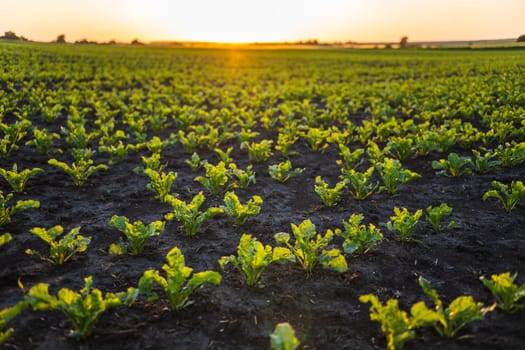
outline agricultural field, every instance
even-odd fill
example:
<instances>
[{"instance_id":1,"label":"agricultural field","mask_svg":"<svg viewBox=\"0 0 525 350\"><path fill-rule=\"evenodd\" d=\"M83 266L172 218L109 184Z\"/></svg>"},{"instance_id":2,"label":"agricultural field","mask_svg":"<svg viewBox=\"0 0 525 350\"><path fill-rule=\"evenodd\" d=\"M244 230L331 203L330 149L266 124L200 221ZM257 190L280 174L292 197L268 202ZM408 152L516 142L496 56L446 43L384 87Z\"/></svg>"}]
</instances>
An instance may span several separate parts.
<instances>
[{"instance_id":1,"label":"agricultural field","mask_svg":"<svg viewBox=\"0 0 525 350\"><path fill-rule=\"evenodd\" d=\"M278 323L290 323L303 349L525 349L525 253L525 50L245 50L1 43L0 54L0 338L6 349L270 349L270 336Z\"/></svg>"}]
</instances>

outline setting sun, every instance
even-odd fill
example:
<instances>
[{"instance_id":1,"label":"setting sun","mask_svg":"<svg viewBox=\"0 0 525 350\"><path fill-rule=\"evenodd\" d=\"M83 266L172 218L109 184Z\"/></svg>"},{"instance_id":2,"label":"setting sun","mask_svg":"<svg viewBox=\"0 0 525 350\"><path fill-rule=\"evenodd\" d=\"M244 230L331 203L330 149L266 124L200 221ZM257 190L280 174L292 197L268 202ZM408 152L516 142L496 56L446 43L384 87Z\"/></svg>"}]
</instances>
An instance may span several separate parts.
<instances>
[{"instance_id":1,"label":"setting sun","mask_svg":"<svg viewBox=\"0 0 525 350\"><path fill-rule=\"evenodd\" d=\"M396 2L381 0L356 0L352 1L334 0L272 0L262 1L230 0L219 1L211 0L181 1L157 0L116 0L112 1L98 0L87 2L63 0L5 0L0 3L0 11L3 15L0 24L0 32L12 30L34 40L50 41L63 32L70 41L82 39L127 41L137 37L144 41L167 40L218 42L276 42L315 39L323 41L397 41L402 35L408 35L411 40L467 40L517 37L523 30L523 15L525 11L525 2L521 0L508 0L504 2L467 0L459 2L454 0L432 1L401 0Z\"/></svg>"}]
</instances>

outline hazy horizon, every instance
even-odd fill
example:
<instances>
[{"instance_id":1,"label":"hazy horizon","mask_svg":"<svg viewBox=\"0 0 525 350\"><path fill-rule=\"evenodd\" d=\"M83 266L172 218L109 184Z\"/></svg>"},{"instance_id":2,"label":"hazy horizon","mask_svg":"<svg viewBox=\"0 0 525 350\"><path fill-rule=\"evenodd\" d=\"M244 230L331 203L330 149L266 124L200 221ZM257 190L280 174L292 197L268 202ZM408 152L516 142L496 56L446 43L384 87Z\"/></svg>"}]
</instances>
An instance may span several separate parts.
<instances>
[{"instance_id":1,"label":"hazy horizon","mask_svg":"<svg viewBox=\"0 0 525 350\"><path fill-rule=\"evenodd\" d=\"M525 33L525 0L481 1L465 0L461 1L405 0L394 1L382 0L325 0L321 2L309 0L269 0L265 1L233 0L216 1L210 0L180 1L158 0L115 0L111 1L95 0L84 2L65 0L0 0L0 29L0 33L11 30L32 40L41 41L52 41L60 34L65 34L67 41L86 40L127 42L135 38L148 42L155 41L244 42L279 42L317 39L322 42L344 41L367 42L396 42L403 36L408 36L410 41L470 41L515 38Z\"/></svg>"}]
</instances>

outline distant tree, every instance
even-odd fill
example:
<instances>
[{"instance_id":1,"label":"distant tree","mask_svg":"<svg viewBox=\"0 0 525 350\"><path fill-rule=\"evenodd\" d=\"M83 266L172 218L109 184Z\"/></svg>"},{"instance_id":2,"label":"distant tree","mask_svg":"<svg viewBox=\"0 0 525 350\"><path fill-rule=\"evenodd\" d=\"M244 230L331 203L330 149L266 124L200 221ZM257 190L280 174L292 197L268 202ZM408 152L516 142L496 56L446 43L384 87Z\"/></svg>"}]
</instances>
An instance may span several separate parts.
<instances>
[{"instance_id":1,"label":"distant tree","mask_svg":"<svg viewBox=\"0 0 525 350\"><path fill-rule=\"evenodd\" d=\"M20 40L20 39L16 34L15 32L11 31L7 31L6 33L5 31L3 38L7 40Z\"/></svg>"},{"instance_id":2,"label":"distant tree","mask_svg":"<svg viewBox=\"0 0 525 350\"><path fill-rule=\"evenodd\" d=\"M140 39L134 39L131 41L131 45L143 45L143 43L138 40Z\"/></svg>"},{"instance_id":3,"label":"distant tree","mask_svg":"<svg viewBox=\"0 0 525 350\"><path fill-rule=\"evenodd\" d=\"M25 37L16 35L16 33L12 31L6 31L8 32L4 32L4 36L0 36L0 39L11 40L24 41L28 41L30 40Z\"/></svg>"},{"instance_id":4,"label":"distant tree","mask_svg":"<svg viewBox=\"0 0 525 350\"><path fill-rule=\"evenodd\" d=\"M75 41L74 43L77 44L85 44L96 45L99 43L96 41L90 41L85 38L83 38L83 39Z\"/></svg>"},{"instance_id":5,"label":"distant tree","mask_svg":"<svg viewBox=\"0 0 525 350\"><path fill-rule=\"evenodd\" d=\"M59 34L61 35L58 35L55 42L59 44L64 44L66 43L65 36L64 34Z\"/></svg>"},{"instance_id":6,"label":"distant tree","mask_svg":"<svg viewBox=\"0 0 525 350\"><path fill-rule=\"evenodd\" d=\"M400 48L404 49L408 47L408 38L407 36L403 36L400 41L399 46Z\"/></svg>"},{"instance_id":7,"label":"distant tree","mask_svg":"<svg viewBox=\"0 0 525 350\"><path fill-rule=\"evenodd\" d=\"M517 42L525 42L525 34L523 35L522 35L517 38Z\"/></svg>"}]
</instances>

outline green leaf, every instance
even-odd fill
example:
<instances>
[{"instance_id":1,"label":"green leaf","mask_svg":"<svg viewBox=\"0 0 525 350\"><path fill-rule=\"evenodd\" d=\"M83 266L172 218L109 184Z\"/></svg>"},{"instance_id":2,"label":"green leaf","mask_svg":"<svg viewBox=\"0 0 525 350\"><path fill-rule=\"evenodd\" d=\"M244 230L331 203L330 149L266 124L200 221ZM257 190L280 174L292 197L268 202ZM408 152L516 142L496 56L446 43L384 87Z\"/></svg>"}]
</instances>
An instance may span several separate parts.
<instances>
[{"instance_id":1,"label":"green leaf","mask_svg":"<svg viewBox=\"0 0 525 350\"><path fill-rule=\"evenodd\" d=\"M39 283L31 288L25 297L25 301L31 306L33 310L43 311L52 310L56 308L58 304L58 300L54 297L50 295L48 291L49 285L44 283Z\"/></svg>"},{"instance_id":2,"label":"green leaf","mask_svg":"<svg viewBox=\"0 0 525 350\"><path fill-rule=\"evenodd\" d=\"M167 281L161 276L160 276L158 271L152 270L148 270L143 273L140 279L138 284L139 294L142 295L147 296L147 301L150 302L154 301L158 299L158 295L153 290L154 283L156 283L164 289L167 288Z\"/></svg>"},{"instance_id":3,"label":"green leaf","mask_svg":"<svg viewBox=\"0 0 525 350\"><path fill-rule=\"evenodd\" d=\"M11 336L15 329L11 328L4 330L7 324L17 316L29 306L25 301L21 301L16 304L10 307L5 308L0 311L0 346Z\"/></svg>"},{"instance_id":4,"label":"green leaf","mask_svg":"<svg viewBox=\"0 0 525 350\"><path fill-rule=\"evenodd\" d=\"M357 251L360 246L361 245L357 242L353 242L345 240L343 243L343 249L345 253L350 254L351 254Z\"/></svg>"},{"instance_id":5,"label":"green leaf","mask_svg":"<svg viewBox=\"0 0 525 350\"><path fill-rule=\"evenodd\" d=\"M297 349L300 344L299 340L296 338L294 329L292 327L289 323L281 323L276 325L274 332L270 336L270 345L272 350L293 350Z\"/></svg>"},{"instance_id":6,"label":"green leaf","mask_svg":"<svg viewBox=\"0 0 525 350\"><path fill-rule=\"evenodd\" d=\"M215 285L219 285L221 281L222 277L218 272L212 271L202 271L204 272L199 272L192 275L187 284L186 289L192 292L197 288L206 283Z\"/></svg>"},{"instance_id":7,"label":"green leaf","mask_svg":"<svg viewBox=\"0 0 525 350\"><path fill-rule=\"evenodd\" d=\"M118 244L111 244L108 250L109 254L116 255L121 255L126 253L126 246L122 242Z\"/></svg>"},{"instance_id":8,"label":"green leaf","mask_svg":"<svg viewBox=\"0 0 525 350\"><path fill-rule=\"evenodd\" d=\"M10 233L5 233L1 235L0 236L0 247L8 243L12 240L12 237Z\"/></svg>"},{"instance_id":9,"label":"green leaf","mask_svg":"<svg viewBox=\"0 0 525 350\"><path fill-rule=\"evenodd\" d=\"M319 258L319 260L323 267L340 273L345 272L349 269L348 268L346 260L339 250L334 248L334 249L327 250L323 251Z\"/></svg>"},{"instance_id":10,"label":"green leaf","mask_svg":"<svg viewBox=\"0 0 525 350\"><path fill-rule=\"evenodd\" d=\"M272 262L283 262L290 261L293 257L292 253L289 248L279 247L274 247L273 250L272 258Z\"/></svg>"},{"instance_id":11,"label":"green leaf","mask_svg":"<svg viewBox=\"0 0 525 350\"><path fill-rule=\"evenodd\" d=\"M491 279L487 279L483 276L479 277L485 287L489 289L495 298L497 307L506 312L512 313L517 311L520 309L525 308L525 303L519 303L519 299L525 298L525 283L519 286L514 282L517 276L517 272L511 275L509 271L498 275L492 274Z\"/></svg>"},{"instance_id":12,"label":"green leaf","mask_svg":"<svg viewBox=\"0 0 525 350\"><path fill-rule=\"evenodd\" d=\"M418 280L420 285L422 288L424 292L438 307L442 307L442 303L436 290L431 288L429 283L426 279L421 276L420 276Z\"/></svg>"},{"instance_id":13,"label":"green leaf","mask_svg":"<svg viewBox=\"0 0 525 350\"><path fill-rule=\"evenodd\" d=\"M263 201L261 197L256 195L251 198L245 205L242 204L234 192L227 192L224 197L224 205L220 207L227 215L235 218L235 222L238 226L244 224L246 220L250 217L257 215L260 211Z\"/></svg>"},{"instance_id":14,"label":"green leaf","mask_svg":"<svg viewBox=\"0 0 525 350\"><path fill-rule=\"evenodd\" d=\"M439 321L440 318L438 313L432 310L428 309L424 302L422 301L417 303L412 306L410 311L411 317L411 326L415 328L433 324Z\"/></svg>"},{"instance_id":15,"label":"green leaf","mask_svg":"<svg viewBox=\"0 0 525 350\"><path fill-rule=\"evenodd\" d=\"M275 233L274 237L277 242L281 244L286 244L288 243L290 239L290 235L288 233L284 232L280 232L276 234Z\"/></svg>"}]
</instances>

